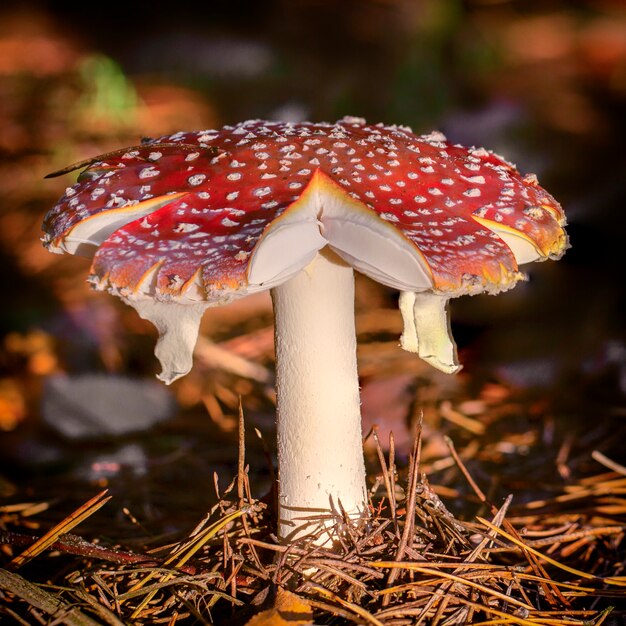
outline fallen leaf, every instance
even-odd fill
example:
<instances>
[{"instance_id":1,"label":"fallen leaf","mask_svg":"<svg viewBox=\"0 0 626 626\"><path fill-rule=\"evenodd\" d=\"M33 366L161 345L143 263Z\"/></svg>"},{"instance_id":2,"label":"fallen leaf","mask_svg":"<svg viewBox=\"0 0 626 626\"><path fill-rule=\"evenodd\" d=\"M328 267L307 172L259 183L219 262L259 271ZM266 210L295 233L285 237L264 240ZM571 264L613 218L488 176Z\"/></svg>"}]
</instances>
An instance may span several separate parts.
<instances>
[{"instance_id":1,"label":"fallen leaf","mask_svg":"<svg viewBox=\"0 0 626 626\"><path fill-rule=\"evenodd\" d=\"M263 611L253 617L247 622L246 626L311 626L313 617L311 606L305 600L294 594L281 588L278 588L273 607Z\"/></svg>"}]
</instances>

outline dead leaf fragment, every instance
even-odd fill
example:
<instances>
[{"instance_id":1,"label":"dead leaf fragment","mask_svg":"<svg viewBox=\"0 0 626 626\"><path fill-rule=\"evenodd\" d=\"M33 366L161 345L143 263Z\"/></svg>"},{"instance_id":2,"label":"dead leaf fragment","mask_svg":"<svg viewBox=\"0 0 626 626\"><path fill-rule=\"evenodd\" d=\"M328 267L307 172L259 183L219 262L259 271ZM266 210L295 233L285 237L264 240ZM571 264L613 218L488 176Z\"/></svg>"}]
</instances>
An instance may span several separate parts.
<instances>
[{"instance_id":1,"label":"dead leaf fragment","mask_svg":"<svg viewBox=\"0 0 626 626\"><path fill-rule=\"evenodd\" d=\"M254 616L247 622L246 626L308 626L312 625L313 615L311 607L304 599L291 592L278 588L274 604L274 607L263 611Z\"/></svg>"}]
</instances>

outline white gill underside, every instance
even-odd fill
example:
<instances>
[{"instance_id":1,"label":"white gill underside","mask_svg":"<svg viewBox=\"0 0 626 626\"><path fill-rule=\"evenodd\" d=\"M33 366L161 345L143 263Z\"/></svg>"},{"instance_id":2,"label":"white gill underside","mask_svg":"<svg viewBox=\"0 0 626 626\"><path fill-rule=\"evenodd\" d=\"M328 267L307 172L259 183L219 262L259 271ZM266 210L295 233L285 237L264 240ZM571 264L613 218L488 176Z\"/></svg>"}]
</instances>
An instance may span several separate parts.
<instances>
[{"instance_id":1,"label":"white gill underside","mask_svg":"<svg viewBox=\"0 0 626 626\"><path fill-rule=\"evenodd\" d=\"M112 234L117 230L130 222L149 215L184 194L176 193L144 201L138 206L132 204L119 208L112 208L78 222L64 237L57 247L50 246L51 252L65 252L79 256L93 257L98 247Z\"/></svg>"},{"instance_id":2,"label":"white gill underside","mask_svg":"<svg viewBox=\"0 0 626 626\"><path fill-rule=\"evenodd\" d=\"M402 347L417 354L436 368L452 374L460 369L448 323L447 298L433 293L430 272L418 250L396 228L338 190L332 184L313 181L303 196L265 232L251 258L246 289L231 295L236 297L273 288L284 283L299 273L317 257L319 251L327 246L350 266L380 283L403 292L400 303L405 328L401 340ZM123 299L137 310L141 317L154 323L160 334L156 352L163 368L159 377L168 384L187 373L192 365L192 355L201 319L206 308L224 303L203 300L204 291L201 284L191 286L182 298L165 302L156 302L151 298L154 282L148 274L137 292L123 295ZM129 207L104 213L89 219L74 228L62 246L65 251L76 253L87 252L91 246L97 247L113 232L127 222L149 214L167 203L161 198L134 211ZM511 248L520 263L537 258L537 250L524 239L506 231L497 232Z\"/></svg>"},{"instance_id":3,"label":"white gill underside","mask_svg":"<svg viewBox=\"0 0 626 626\"><path fill-rule=\"evenodd\" d=\"M335 253L355 269L381 283L399 290L421 291L433 288L429 270L416 248L392 224L381 219L372 212L362 209L360 204L320 185L315 192L306 194L285 214L274 222L257 246L251 260L248 275L250 289L274 287L300 271L309 264L319 250L328 245Z\"/></svg>"}]
</instances>

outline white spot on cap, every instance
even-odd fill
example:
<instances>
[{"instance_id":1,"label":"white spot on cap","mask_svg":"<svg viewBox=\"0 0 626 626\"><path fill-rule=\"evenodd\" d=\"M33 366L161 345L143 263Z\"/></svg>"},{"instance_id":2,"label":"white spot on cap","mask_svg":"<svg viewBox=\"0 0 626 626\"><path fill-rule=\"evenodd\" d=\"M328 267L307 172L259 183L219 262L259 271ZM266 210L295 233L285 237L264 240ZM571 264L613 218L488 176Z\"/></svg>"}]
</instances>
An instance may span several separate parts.
<instances>
[{"instance_id":1,"label":"white spot on cap","mask_svg":"<svg viewBox=\"0 0 626 626\"><path fill-rule=\"evenodd\" d=\"M238 226L239 224L238 222L231 220L229 218L225 218L220 221L223 226L230 227Z\"/></svg>"},{"instance_id":2,"label":"white spot on cap","mask_svg":"<svg viewBox=\"0 0 626 626\"><path fill-rule=\"evenodd\" d=\"M139 171L139 175L138 173L139 178L144 179L158 176L160 172L159 171L158 169L152 166L148 166Z\"/></svg>"},{"instance_id":3,"label":"white spot on cap","mask_svg":"<svg viewBox=\"0 0 626 626\"><path fill-rule=\"evenodd\" d=\"M523 209L523 213L534 219L538 219L544 216L545 211L542 207L534 206Z\"/></svg>"},{"instance_id":4,"label":"white spot on cap","mask_svg":"<svg viewBox=\"0 0 626 626\"><path fill-rule=\"evenodd\" d=\"M471 151L474 156L479 157L486 157L490 156L490 152L484 148L476 148Z\"/></svg>"},{"instance_id":5,"label":"white spot on cap","mask_svg":"<svg viewBox=\"0 0 626 626\"><path fill-rule=\"evenodd\" d=\"M466 163L465 162L464 167L469 170L477 171L481 169L481 167L479 164L473 163Z\"/></svg>"},{"instance_id":6,"label":"white spot on cap","mask_svg":"<svg viewBox=\"0 0 626 626\"><path fill-rule=\"evenodd\" d=\"M242 176L243 175L239 172L235 172L227 175L227 179L233 181L240 180Z\"/></svg>"},{"instance_id":7,"label":"white spot on cap","mask_svg":"<svg viewBox=\"0 0 626 626\"><path fill-rule=\"evenodd\" d=\"M266 186L267 187L264 187L258 188L253 191L253 195L260 198L270 194L271 192L271 188Z\"/></svg>"},{"instance_id":8,"label":"white spot on cap","mask_svg":"<svg viewBox=\"0 0 626 626\"><path fill-rule=\"evenodd\" d=\"M472 176L467 178L468 182L470 182L474 184L485 184L485 180L484 176L480 175L476 175L478 176Z\"/></svg>"},{"instance_id":9,"label":"white spot on cap","mask_svg":"<svg viewBox=\"0 0 626 626\"><path fill-rule=\"evenodd\" d=\"M148 158L152 161L157 161L163 156L161 152L156 151L150 153Z\"/></svg>"},{"instance_id":10,"label":"white spot on cap","mask_svg":"<svg viewBox=\"0 0 626 626\"><path fill-rule=\"evenodd\" d=\"M463 246L467 246L471 244L471 243L475 241L475 237L473 235L469 234L467 235L462 235L458 237L452 242L454 245Z\"/></svg>"},{"instance_id":11,"label":"white spot on cap","mask_svg":"<svg viewBox=\"0 0 626 626\"><path fill-rule=\"evenodd\" d=\"M182 223L177 224L176 229L175 227L174 232L181 233L189 233L194 232L200 229L200 225L196 224L186 223Z\"/></svg>"},{"instance_id":12,"label":"white spot on cap","mask_svg":"<svg viewBox=\"0 0 626 626\"><path fill-rule=\"evenodd\" d=\"M477 188L472 188L463 192L463 196L464 195L468 197L478 197L481 195L481 191Z\"/></svg>"},{"instance_id":13,"label":"white spot on cap","mask_svg":"<svg viewBox=\"0 0 626 626\"><path fill-rule=\"evenodd\" d=\"M396 214L389 212L384 212L380 214L380 217L386 221L395 222L399 222L399 218Z\"/></svg>"},{"instance_id":14,"label":"white spot on cap","mask_svg":"<svg viewBox=\"0 0 626 626\"><path fill-rule=\"evenodd\" d=\"M204 174L197 174L190 176L188 179L188 183L192 186L197 186L203 183L206 179L206 175Z\"/></svg>"},{"instance_id":15,"label":"white spot on cap","mask_svg":"<svg viewBox=\"0 0 626 626\"><path fill-rule=\"evenodd\" d=\"M429 142L445 142L446 138L444 134L438 131L434 131L429 134L422 137L423 140Z\"/></svg>"},{"instance_id":16,"label":"white spot on cap","mask_svg":"<svg viewBox=\"0 0 626 626\"><path fill-rule=\"evenodd\" d=\"M364 118L352 116L344 116L341 121L342 123L347 124L351 124L355 126L361 126L366 124L366 120Z\"/></svg>"},{"instance_id":17,"label":"white spot on cap","mask_svg":"<svg viewBox=\"0 0 626 626\"><path fill-rule=\"evenodd\" d=\"M235 191L226 195L226 199L229 201L232 201L237 199L239 195L239 191Z\"/></svg>"},{"instance_id":18,"label":"white spot on cap","mask_svg":"<svg viewBox=\"0 0 626 626\"><path fill-rule=\"evenodd\" d=\"M200 153L198 152L192 152L188 154L187 154L185 158L185 161L188 162L192 161L196 159L200 156Z\"/></svg>"}]
</instances>

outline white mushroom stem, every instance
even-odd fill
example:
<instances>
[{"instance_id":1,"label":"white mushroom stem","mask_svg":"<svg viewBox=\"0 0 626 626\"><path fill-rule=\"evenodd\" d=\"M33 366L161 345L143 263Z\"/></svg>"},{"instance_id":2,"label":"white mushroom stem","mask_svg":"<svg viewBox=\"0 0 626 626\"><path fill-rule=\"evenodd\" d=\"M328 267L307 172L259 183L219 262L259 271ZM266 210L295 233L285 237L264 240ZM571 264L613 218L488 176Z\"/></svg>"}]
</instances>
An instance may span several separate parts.
<instances>
[{"instance_id":1,"label":"white mushroom stem","mask_svg":"<svg viewBox=\"0 0 626 626\"><path fill-rule=\"evenodd\" d=\"M279 536L286 543L305 533L319 533L318 543L324 544L332 539L331 530L341 512L339 505L354 519L364 514L366 503L365 473L363 456L354 317L354 270L326 248L299 274L272 290L275 319L278 459L279 471Z\"/></svg>"}]
</instances>

